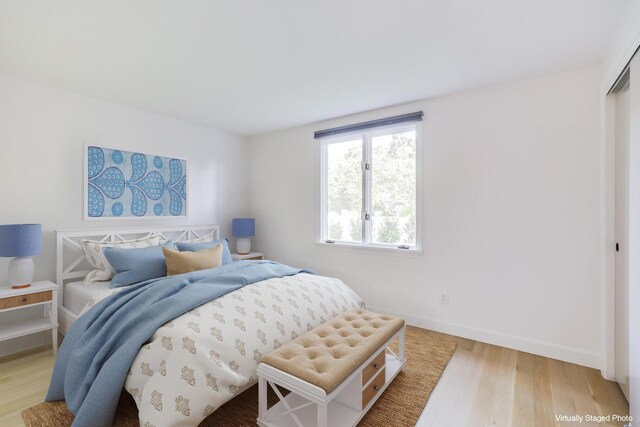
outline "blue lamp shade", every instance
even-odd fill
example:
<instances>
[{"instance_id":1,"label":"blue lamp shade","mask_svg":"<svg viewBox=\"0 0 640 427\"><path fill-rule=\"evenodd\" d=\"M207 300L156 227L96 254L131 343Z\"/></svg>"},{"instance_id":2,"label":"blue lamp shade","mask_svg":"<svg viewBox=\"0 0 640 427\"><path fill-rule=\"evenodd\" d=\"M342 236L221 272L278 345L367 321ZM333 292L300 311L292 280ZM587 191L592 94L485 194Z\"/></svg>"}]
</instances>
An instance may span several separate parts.
<instances>
[{"instance_id":1,"label":"blue lamp shade","mask_svg":"<svg viewBox=\"0 0 640 427\"><path fill-rule=\"evenodd\" d=\"M0 257L27 257L41 254L41 224L10 224L8 225L0 225Z\"/></svg>"},{"instance_id":2,"label":"blue lamp shade","mask_svg":"<svg viewBox=\"0 0 640 427\"><path fill-rule=\"evenodd\" d=\"M234 237L253 237L255 234L255 218L237 218L232 220L232 233Z\"/></svg>"}]
</instances>

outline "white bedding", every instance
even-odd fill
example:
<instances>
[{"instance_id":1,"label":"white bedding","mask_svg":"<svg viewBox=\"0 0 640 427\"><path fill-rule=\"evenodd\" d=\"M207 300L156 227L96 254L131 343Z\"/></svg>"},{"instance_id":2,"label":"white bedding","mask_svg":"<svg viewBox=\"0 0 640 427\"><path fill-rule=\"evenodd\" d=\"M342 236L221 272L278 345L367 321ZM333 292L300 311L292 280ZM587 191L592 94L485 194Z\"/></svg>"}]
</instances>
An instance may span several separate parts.
<instances>
[{"instance_id":1,"label":"white bedding","mask_svg":"<svg viewBox=\"0 0 640 427\"><path fill-rule=\"evenodd\" d=\"M261 357L309 330L345 311L364 307L362 300L339 279L303 274L271 279L249 285L203 305L177 318L158 329L147 344L140 349L131 366L125 385L126 390L134 397L138 407L140 426L196 426L205 418L226 402L257 382L256 370ZM111 294L116 290L112 290L93 300L90 305Z\"/></svg>"},{"instance_id":2,"label":"white bedding","mask_svg":"<svg viewBox=\"0 0 640 427\"><path fill-rule=\"evenodd\" d=\"M74 313L79 314L88 303L93 299L99 297L109 290L110 281L87 284L83 281L71 282L64 285L64 306Z\"/></svg>"}]
</instances>

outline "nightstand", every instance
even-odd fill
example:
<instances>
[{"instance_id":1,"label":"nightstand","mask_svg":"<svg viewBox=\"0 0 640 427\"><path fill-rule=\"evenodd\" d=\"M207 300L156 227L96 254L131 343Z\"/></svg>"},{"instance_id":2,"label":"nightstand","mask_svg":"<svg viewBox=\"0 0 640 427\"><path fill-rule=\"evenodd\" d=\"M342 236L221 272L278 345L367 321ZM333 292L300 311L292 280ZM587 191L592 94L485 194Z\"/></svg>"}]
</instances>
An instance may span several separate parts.
<instances>
[{"instance_id":1,"label":"nightstand","mask_svg":"<svg viewBox=\"0 0 640 427\"><path fill-rule=\"evenodd\" d=\"M241 254L235 253L231 254L231 256L234 261L243 260L263 260L264 258L264 254L262 253L255 252L251 252L248 254Z\"/></svg>"},{"instance_id":2,"label":"nightstand","mask_svg":"<svg viewBox=\"0 0 640 427\"><path fill-rule=\"evenodd\" d=\"M0 342L11 339L31 334L50 330L52 335L52 342L53 354L57 355L57 330L58 326L57 315L57 297L58 285L50 281L33 282L30 287L21 289L13 289L9 286L0 287L0 313L38 306L43 306L43 317L39 318L21 321L4 325L0 329Z\"/></svg>"}]
</instances>

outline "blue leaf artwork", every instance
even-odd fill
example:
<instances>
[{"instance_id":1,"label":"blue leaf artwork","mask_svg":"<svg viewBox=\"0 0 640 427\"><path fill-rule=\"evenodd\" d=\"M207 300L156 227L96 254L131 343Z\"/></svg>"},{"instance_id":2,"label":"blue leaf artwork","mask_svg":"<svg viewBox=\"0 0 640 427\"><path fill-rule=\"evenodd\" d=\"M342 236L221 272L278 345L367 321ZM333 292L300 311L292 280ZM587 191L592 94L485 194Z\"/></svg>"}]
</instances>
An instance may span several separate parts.
<instances>
[{"instance_id":1,"label":"blue leaf artwork","mask_svg":"<svg viewBox=\"0 0 640 427\"><path fill-rule=\"evenodd\" d=\"M86 200L87 217L92 218L171 217L186 216L187 202L187 172L185 160L92 146L87 148L87 195Z\"/></svg>"}]
</instances>

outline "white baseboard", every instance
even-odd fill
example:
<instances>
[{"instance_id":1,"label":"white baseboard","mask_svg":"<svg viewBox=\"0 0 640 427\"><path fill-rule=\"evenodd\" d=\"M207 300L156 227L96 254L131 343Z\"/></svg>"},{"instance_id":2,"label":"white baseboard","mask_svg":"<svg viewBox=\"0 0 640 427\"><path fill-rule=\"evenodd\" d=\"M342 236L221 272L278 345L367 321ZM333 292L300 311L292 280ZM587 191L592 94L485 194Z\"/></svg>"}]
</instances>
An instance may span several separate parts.
<instances>
[{"instance_id":1,"label":"white baseboard","mask_svg":"<svg viewBox=\"0 0 640 427\"><path fill-rule=\"evenodd\" d=\"M407 324L418 327L465 338L551 358L597 369L600 369L601 360L598 354L547 342L475 328L423 317L410 316L377 307L367 306L371 311L405 318ZM59 334L64 335L77 316L64 307L59 307ZM33 343L29 342L15 348L7 348L8 354L44 344L41 342Z\"/></svg>"},{"instance_id":2,"label":"white baseboard","mask_svg":"<svg viewBox=\"0 0 640 427\"><path fill-rule=\"evenodd\" d=\"M369 310L379 313L392 315L404 318L409 325L478 341L559 360L593 368L600 369L601 359L598 354L585 351L578 349L523 337L499 333L437 320L421 317L409 316L377 307L367 306Z\"/></svg>"},{"instance_id":3,"label":"white baseboard","mask_svg":"<svg viewBox=\"0 0 640 427\"><path fill-rule=\"evenodd\" d=\"M40 332L4 341L0 346L0 357L4 357L23 352L36 348L46 346L50 341L50 333ZM49 339L46 339L48 335Z\"/></svg>"}]
</instances>

